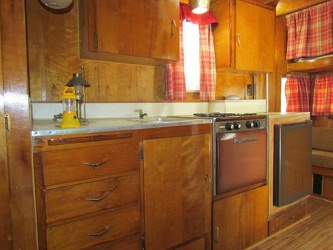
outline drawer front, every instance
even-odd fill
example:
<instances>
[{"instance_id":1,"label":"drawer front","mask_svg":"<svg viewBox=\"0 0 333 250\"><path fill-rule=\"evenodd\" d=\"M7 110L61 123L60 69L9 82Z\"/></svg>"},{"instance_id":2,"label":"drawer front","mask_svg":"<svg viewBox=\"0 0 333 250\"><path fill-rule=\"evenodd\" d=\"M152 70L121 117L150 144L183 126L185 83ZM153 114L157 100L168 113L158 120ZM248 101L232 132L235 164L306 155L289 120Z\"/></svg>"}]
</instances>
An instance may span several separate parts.
<instances>
[{"instance_id":1,"label":"drawer front","mask_svg":"<svg viewBox=\"0 0 333 250\"><path fill-rule=\"evenodd\" d=\"M120 239L133 234L140 232L140 207L138 206L128 208L112 212L112 211L96 216L85 219L47 228L47 243L48 249L59 249L63 250L68 249L75 249L90 248L96 245L104 244L111 241Z\"/></svg>"},{"instance_id":2,"label":"drawer front","mask_svg":"<svg viewBox=\"0 0 333 250\"><path fill-rule=\"evenodd\" d=\"M44 152L42 157L43 159L44 184L45 186L61 184L73 181L84 180L134 170L139 169L139 144L134 142L130 142L126 143L123 143L98 146L64 150Z\"/></svg>"},{"instance_id":3,"label":"drawer front","mask_svg":"<svg viewBox=\"0 0 333 250\"><path fill-rule=\"evenodd\" d=\"M71 186L51 190L47 190L45 194L46 214L46 219L48 224L61 220L69 219L75 217L107 209L132 203L139 203L140 199L140 195L139 174L134 174L101 181L92 182Z\"/></svg>"},{"instance_id":4,"label":"drawer front","mask_svg":"<svg viewBox=\"0 0 333 250\"><path fill-rule=\"evenodd\" d=\"M305 217L306 213L306 202L302 202L302 203L294 207L292 207L274 217L269 220L269 235L271 235L289 226Z\"/></svg>"},{"instance_id":5,"label":"drawer front","mask_svg":"<svg viewBox=\"0 0 333 250\"><path fill-rule=\"evenodd\" d=\"M142 242L140 234L137 234L126 238L119 241L109 243L96 246L93 247L93 250L138 250L142 249ZM85 248L85 250L91 250L91 248Z\"/></svg>"}]
</instances>

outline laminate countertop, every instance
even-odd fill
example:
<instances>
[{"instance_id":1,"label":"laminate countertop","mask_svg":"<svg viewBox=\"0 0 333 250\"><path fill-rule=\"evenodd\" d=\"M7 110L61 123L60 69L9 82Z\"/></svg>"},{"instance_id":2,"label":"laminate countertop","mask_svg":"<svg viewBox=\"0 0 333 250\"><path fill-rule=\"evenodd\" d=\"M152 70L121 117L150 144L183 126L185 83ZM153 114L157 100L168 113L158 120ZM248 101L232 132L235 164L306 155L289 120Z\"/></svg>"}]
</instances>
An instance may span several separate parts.
<instances>
[{"instance_id":1,"label":"laminate countertop","mask_svg":"<svg viewBox=\"0 0 333 250\"><path fill-rule=\"evenodd\" d=\"M212 123L211 119L190 118L170 117L146 117L142 119L136 118L111 118L89 119L87 124L82 125L78 128L60 128L60 122L51 119L47 120L33 120L31 136L35 137L37 136L56 135L74 134L85 133L107 132L109 131L132 130L164 127L179 126L189 125L206 124Z\"/></svg>"}]
</instances>

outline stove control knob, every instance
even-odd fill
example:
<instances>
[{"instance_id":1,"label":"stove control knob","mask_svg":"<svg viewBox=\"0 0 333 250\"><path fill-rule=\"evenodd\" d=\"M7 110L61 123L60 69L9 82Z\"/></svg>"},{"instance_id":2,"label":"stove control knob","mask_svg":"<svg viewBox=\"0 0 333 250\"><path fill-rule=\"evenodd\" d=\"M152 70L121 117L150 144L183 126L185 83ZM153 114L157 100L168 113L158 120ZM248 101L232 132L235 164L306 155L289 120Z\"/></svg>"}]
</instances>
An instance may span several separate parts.
<instances>
[{"instance_id":1,"label":"stove control knob","mask_svg":"<svg viewBox=\"0 0 333 250\"><path fill-rule=\"evenodd\" d=\"M232 123L227 122L225 125L226 130L233 130L234 128L234 124Z\"/></svg>"},{"instance_id":2,"label":"stove control knob","mask_svg":"<svg viewBox=\"0 0 333 250\"><path fill-rule=\"evenodd\" d=\"M259 120L255 120L253 121L254 125L255 128L259 128L261 126L261 122Z\"/></svg>"},{"instance_id":3,"label":"stove control knob","mask_svg":"<svg viewBox=\"0 0 333 250\"><path fill-rule=\"evenodd\" d=\"M254 121L247 121L246 123L246 127L249 128L253 128L254 126Z\"/></svg>"},{"instance_id":4,"label":"stove control knob","mask_svg":"<svg viewBox=\"0 0 333 250\"><path fill-rule=\"evenodd\" d=\"M239 122L234 122L234 129L235 129L237 130L241 128L241 123Z\"/></svg>"}]
</instances>

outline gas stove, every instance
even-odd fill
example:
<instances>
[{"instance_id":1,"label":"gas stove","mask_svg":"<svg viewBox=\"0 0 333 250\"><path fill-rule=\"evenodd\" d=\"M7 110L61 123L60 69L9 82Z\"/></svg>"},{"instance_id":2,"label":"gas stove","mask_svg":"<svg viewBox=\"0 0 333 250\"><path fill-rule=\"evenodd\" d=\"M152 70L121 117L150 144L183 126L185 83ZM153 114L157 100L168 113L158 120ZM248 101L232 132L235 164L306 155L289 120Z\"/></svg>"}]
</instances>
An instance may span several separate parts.
<instances>
[{"instance_id":1,"label":"gas stove","mask_svg":"<svg viewBox=\"0 0 333 250\"><path fill-rule=\"evenodd\" d=\"M229 132L236 132L249 130L264 129L266 128L266 123L267 119L265 115L259 115L256 113L230 113L215 112L211 113L194 113L193 115L197 117L204 118L208 118L212 119L214 126L214 133Z\"/></svg>"}]
</instances>

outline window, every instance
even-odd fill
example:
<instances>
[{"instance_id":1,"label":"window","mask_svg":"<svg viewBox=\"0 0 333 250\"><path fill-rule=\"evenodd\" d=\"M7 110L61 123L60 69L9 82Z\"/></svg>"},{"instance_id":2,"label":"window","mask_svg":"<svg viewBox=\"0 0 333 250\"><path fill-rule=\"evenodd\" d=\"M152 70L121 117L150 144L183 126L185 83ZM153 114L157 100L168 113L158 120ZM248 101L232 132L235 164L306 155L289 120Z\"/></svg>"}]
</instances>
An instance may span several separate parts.
<instances>
[{"instance_id":1,"label":"window","mask_svg":"<svg viewBox=\"0 0 333 250\"><path fill-rule=\"evenodd\" d=\"M184 56L184 69L186 88L186 92L198 92L200 88L200 44L199 46L200 41L199 34L199 25L188 22L185 19L183 22L183 34Z\"/></svg>"}]
</instances>

